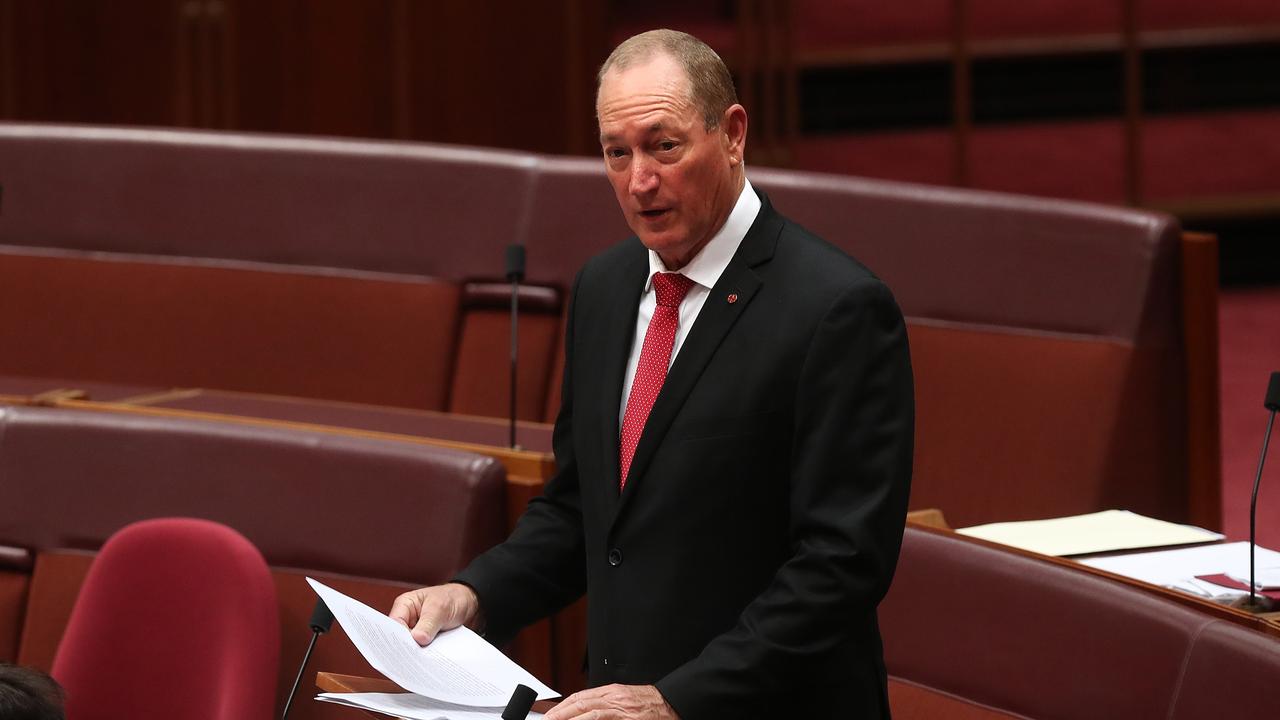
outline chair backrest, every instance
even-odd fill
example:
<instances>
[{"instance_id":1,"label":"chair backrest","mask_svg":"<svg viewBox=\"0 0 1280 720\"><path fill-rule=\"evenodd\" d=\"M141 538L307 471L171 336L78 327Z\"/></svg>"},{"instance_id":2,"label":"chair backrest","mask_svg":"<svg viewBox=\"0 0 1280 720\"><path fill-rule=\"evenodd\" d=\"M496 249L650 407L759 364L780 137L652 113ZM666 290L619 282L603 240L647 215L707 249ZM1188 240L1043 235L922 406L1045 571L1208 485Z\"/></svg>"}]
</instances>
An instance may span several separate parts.
<instances>
[{"instance_id":1,"label":"chair backrest","mask_svg":"<svg viewBox=\"0 0 1280 720\"><path fill-rule=\"evenodd\" d=\"M1279 706L1277 690L1280 685L1280 640L1240 627L1224 623L1216 623L1205 628L1196 639L1195 651L1189 659L1170 720L1193 720L1212 717L1229 718L1257 718L1275 716Z\"/></svg>"},{"instance_id":2,"label":"chair backrest","mask_svg":"<svg viewBox=\"0 0 1280 720\"><path fill-rule=\"evenodd\" d=\"M500 540L505 527L504 474L498 460L442 447L267 425L35 407L0 407L0 544L39 550L62 548L96 549L111 533L131 522L152 517L193 516L224 523L246 535L274 565L421 583L444 582L474 557Z\"/></svg>"},{"instance_id":3,"label":"chair backrest","mask_svg":"<svg viewBox=\"0 0 1280 720\"><path fill-rule=\"evenodd\" d=\"M280 633L274 585L262 555L245 538L229 528L209 521L186 519L156 519L127 526L110 538L94 563L77 602L51 673L67 690L67 716L77 720L178 717L194 720L268 720L273 714Z\"/></svg>"},{"instance_id":4,"label":"chair backrest","mask_svg":"<svg viewBox=\"0 0 1280 720\"><path fill-rule=\"evenodd\" d=\"M0 358L0 373L180 387L211 387L443 410L447 400L457 332L459 291L456 285L426 277L156 256L93 254L64 250L34 252L19 248L0 249L0 343L10 350Z\"/></svg>"},{"instance_id":5,"label":"chair backrest","mask_svg":"<svg viewBox=\"0 0 1280 720\"><path fill-rule=\"evenodd\" d=\"M1216 380L1189 371L1178 223L1168 215L1091 204L751 167L752 183L769 194L779 211L857 257L888 282L908 317L917 387L917 449L913 507L943 506L958 525L1123 507L1171 519L1215 524L1217 481L1211 470L1189 478L1193 455L1211 457L1190 430L1189 397L1200 387L1216 393ZM325 140L239 134L0 124L5 202L0 243L36 247L142 253L417 273L456 285L498 276L503 246L522 242L528 249L528 280L565 296L582 261L628 235L599 160L419 144ZM454 363L450 382L424 360L422 376L438 393L395 404L504 416L508 333L502 311L464 298L458 336L438 339ZM530 313L522 334L519 416L553 420L561 374L553 317ZM72 358L82 366L108 359L45 351L50 364ZM383 395L334 394L333 385L323 390L325 398L388 402ZM28 310L39 295L33 288L4 303ZM433 320L408 318L409 336ZM290 386L269 392L320 394ZM261 392L241 377L233 387ZM76 376L75 367L58 366L63 375ZM199 361L170 364L190 371Z\"/></svg>"},{"instance_id":6,"label":"chair backrest","mask_svg":"<svg viewBox=\"0 0 1280 720\"><path fill-rule=\"evenodd\" d=\"M518 240L525 217L536 156L527 153L433 144L326 139L273 135L35 124L0 123L0 180L5 189L0 244L222 259L406 273L453 280L502 277L503 247Z\"/></svg>"},{"instance_id":7,"label":"chair backrest","mask_svg":"<svg viewBox=\"0 0 1280 720\"><path fill-rule=\"evenodd\" d=\"M1066 515L1119 507L1177 520L1189 520L1187 375L1180 290L1180 242L1178 221L1167 215L1100 205L826 175L760 169L752 177L784 214L862 260L889 284L908 318L917 401L916 464L912 492L912 507L942 507L957 526L993 521Z\"/></svg>"},{"instance_id":8,"label":"chair backrest","mask_svg":"<svg viewBox=\"0 0 1280 720\"><path fill-rule=\"evenodd\" d=\"M909 720L937 717L978 718L1010 717L1085 720L1101 717L1245 717L1274 711L1274 688L1280 680L1280 640L1106 578L951 533L908 526L894 583L879 610L896 719Z\"/></svg>"},{"instance_id":9,"label":"chair backrest","mask_svg":"<svg viewBox=\"0 0 1280 720\"><path fill-rule=\"evenodd\" d=\"M1181 283L1181 249L1178 222L1168 215L1091 204L754 167L749 176L783 214L863 261L889 284L907 317L916 383L917 433L912 507L943 507L957 524L1063 515L1120 507L1177 520L1190 520L1188 379ZM538 277L566 287L583 260L627 234L598 160L547 158L539 165L527 239L530 258L547 258ZM551 420L560 377L550 379L546 420ZM1207 512L1194 520L1215 524L1217 512ZM1216 387L1215 377L1200 384Z\"/></svg>"}]
</instances>

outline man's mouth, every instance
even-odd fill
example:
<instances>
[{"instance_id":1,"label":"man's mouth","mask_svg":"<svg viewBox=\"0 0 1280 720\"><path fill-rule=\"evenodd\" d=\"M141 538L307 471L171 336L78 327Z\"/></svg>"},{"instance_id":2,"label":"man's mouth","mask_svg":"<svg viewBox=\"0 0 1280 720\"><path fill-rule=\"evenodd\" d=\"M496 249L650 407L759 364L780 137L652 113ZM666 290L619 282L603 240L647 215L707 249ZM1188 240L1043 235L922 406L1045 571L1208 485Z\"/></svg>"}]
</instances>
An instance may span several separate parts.
<instances>
[{"instance_id":1,"label":"man's mouth","mask_svg":"<svg viewBox=\"0 0 1280 720\"><path fill-rule=\"evenodd\" d=\"M660 208L656 209L640 210L640 215L647 218L651 219L660 217L669 211L669 208Z\"/></svg>"}]
</instances>

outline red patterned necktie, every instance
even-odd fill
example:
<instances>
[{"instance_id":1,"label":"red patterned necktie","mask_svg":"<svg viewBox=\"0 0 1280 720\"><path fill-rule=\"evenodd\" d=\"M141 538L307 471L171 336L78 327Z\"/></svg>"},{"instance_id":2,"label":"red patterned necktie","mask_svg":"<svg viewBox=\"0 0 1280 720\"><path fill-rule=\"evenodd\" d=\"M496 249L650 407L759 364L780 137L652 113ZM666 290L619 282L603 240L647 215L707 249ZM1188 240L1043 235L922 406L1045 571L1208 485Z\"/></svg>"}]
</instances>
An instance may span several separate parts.
<instances>
[{"instance_id":1,"label":"red patterned necktie","mask_svg":"<svg viewBox=\"0 0 1280 720\"><path fill-rule=\"evenodd\" d=\"M620 473L620 491L625 487L631 462L644 426L667 375L679 319L679 306L694 282L687 277L677 273L655 273L651 279L658 301L647 329L625 410L620 439L619 463Z\"/></svg>"}]
</instances>

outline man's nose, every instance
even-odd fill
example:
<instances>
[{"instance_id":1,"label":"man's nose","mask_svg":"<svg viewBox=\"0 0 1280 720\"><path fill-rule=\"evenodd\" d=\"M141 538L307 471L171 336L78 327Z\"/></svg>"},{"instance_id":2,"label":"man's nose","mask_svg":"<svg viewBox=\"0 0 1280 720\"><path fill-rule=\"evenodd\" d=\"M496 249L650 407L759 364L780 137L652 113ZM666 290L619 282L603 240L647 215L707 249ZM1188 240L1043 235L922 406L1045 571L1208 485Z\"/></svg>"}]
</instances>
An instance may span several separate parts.
<instances>
[{"instance_id":1,"label":"man's nose","mask_svg":"<svg viewBox=\"0 0 1280 720\"><path fill-rule=\"evenodd\" d=\"M631 194L637 196L651 193L658 188L659 181L658 176L647 159L636 157L632 164L630 178L629 190Z\"/></svg>"}]
</instances>

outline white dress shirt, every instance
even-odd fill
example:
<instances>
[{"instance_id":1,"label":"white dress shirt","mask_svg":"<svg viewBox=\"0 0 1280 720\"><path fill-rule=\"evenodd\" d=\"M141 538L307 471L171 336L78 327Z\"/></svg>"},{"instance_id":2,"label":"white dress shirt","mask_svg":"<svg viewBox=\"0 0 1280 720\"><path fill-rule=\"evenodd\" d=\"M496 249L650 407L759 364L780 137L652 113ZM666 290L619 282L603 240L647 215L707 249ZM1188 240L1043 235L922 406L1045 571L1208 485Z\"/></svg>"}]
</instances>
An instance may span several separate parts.
<instances>
[{"instance_id":1,"label":"white dress shirt","mask_svg":"<svg viewBox=\"0 0 1280 720\"><path fill-rule=\"evenodd\" d=\"M678 271L695 282L679 306L679 320L671 355L672 363L694 324L712 288L726 268L759 213L762 204L748 179L732 211L721 228L690 262ZM639 307L634 335L626 368L617 425L620 431L646 333L657 303L651 277L657 272L669 272L658 255L654 250L648 250L649 270Z\"/></svg>"}]
</instances>

